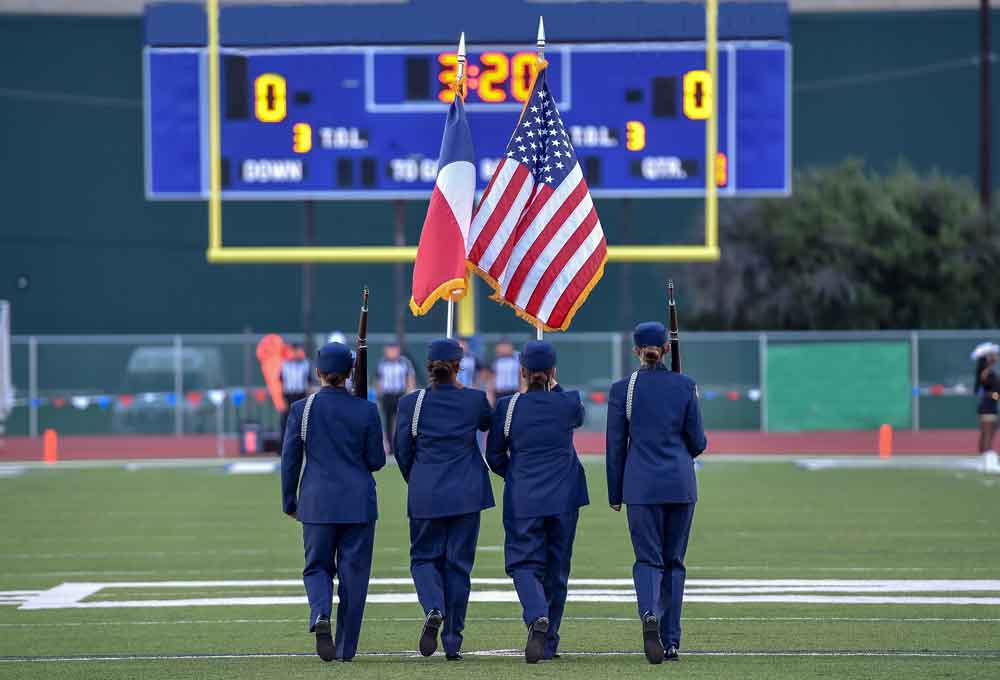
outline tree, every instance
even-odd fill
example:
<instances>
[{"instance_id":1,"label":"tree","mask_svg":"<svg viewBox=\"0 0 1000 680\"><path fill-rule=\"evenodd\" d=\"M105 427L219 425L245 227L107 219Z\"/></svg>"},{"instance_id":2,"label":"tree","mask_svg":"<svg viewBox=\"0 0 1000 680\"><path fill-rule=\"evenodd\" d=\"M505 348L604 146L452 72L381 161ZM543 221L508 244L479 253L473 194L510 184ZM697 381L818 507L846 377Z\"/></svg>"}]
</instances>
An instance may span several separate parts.
<instances>
[{"instance_id":1,"label":"tree","mask_svg":"<svg viewBox=\"0 0 1000 680\"><path fill-rule=\"evenodd\" d=\"M791 198L724 202L720 208L720 235L723 257L717 264L692 266L691 275L697 293L690 313L701 328L744 329L882 329L996 326L1000 317L1000 237L989 230L971 183L933 173L922 177L903 164L889 176L879 176L866 170L863 161L853 159L829 168L811 169L798 173Z\"/></svg>"}]
</instances>

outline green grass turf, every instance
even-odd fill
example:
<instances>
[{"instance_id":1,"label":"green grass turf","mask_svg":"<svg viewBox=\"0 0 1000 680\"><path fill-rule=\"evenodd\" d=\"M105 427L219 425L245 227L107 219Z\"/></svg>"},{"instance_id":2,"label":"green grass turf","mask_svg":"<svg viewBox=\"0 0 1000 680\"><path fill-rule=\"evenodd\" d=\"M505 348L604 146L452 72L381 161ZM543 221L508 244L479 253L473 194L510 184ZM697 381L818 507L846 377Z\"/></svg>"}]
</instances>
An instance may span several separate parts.
<instances>
[{"instance_id":1,"label":"green grass turf","mask_svg":"<svg viewBox=\"0 0 1000 680\"><path fill-rule=\"evenodd\" d=\"M86 609L26 611L0 604L0 657L303 654L295 657L0 662L0 678L238 678L309 677L349 671L352 677L642 677L665 672L696 678L1000 677L1000 607L964 605L687 604L684 613L684 648L691 651L679 664L652 668L638 655L639 637L633 604L569 602L562 631L563 651L608 653L602 656L571 656L531 669L520 659L470 655L460 664L395 656L358 658L351 666L325 665L313 656L304 605ZM976 474L941 471L801 470L788 463L709 463L699 472L700 498L688 555L689 578L991 579L1000 577L1000 486ZM0 590L43 590L71 580L101 582L230 579L298 579L303 564L299 525L281 515L277 476L228 476L215 469L127 470L31 470L22 477L0 479L0 512L6 521L0 539ZM624 516L606 508L603 465L587 465L593 504L583 510L573 561L574 578L629 578L632 558ZM408 577L405 489L394 466L378 473L380 509L373 577ZM360 652L402 653L414 650L421 612L417 604L369 604ZM471 603L464 650L521 649L524 635L517 604ZM302 594L301 587L271 586L264 588L113 588L94 595L90 600ZM485 512L474 577L503 577L501 510ZM781 653L806 651L890 654L886 656L788 656ZM411 591L411 587L374 586L372 592ZM737 656L700 655L708 651L735 652Z\"/></svg>"}]
</instances>

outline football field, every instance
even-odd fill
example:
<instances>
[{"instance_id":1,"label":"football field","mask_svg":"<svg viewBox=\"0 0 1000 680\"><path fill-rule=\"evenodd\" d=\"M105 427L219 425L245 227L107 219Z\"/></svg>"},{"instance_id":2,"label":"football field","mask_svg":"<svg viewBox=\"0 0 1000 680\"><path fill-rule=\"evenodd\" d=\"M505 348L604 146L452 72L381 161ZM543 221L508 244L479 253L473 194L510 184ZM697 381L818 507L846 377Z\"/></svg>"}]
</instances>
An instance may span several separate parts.
<instances>
[{"instance_id":1,"label":"football field","mask_svg":"<svg viewBox=\"0 0 1000 680\"><path fill-rule=\"evenodd\" d=\"M302 550L300 526L282 515L277 474L229 475L219 466L164 468L152 466L13 470L0 478L0 678L301 678L348 673L355 678L647 677L666 674L695 678L1000 678L1000 481L972 471L937 469L802 469L791 461L751 462L712 460L710 454L698 473L700 493L689 550L682 661L650 667L643 656L631 582L632 554L624 516L607 509L603 459L586 461L592 504L582 510L559 659L527 667L521 655L525 634L513 588L503 571L501 510L484 512L462 662L420 658L415 651L422 615L409 579L405 487L393 464L377 474L380 510L371 588L359 653L353 664L325 664L314 656L301 580Z\"/></svg>"}]
</instances>

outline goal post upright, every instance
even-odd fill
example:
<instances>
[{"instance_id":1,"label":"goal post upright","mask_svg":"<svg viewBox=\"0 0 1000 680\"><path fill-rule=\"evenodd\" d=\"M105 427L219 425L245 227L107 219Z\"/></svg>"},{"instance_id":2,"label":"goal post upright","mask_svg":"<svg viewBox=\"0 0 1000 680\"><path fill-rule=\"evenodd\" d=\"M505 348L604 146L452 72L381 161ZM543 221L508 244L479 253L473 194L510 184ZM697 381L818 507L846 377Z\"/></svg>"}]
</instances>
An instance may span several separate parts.
<instances>
[{"instance_id":1,"label":"goal post upright","mask_svg":"<svg viewBox=\"0 0 1000 680\"><path fill-rule=\"evenodd\" d=\"M220 79L219 68L219 0L206 0L208 51L208 61L209 151L209 236L208 261L213 262L213 253L222 249L221 163Z\"/></svg>"},{"instance_id":2,"label":"goal post upright","mask_svg":"<svg viewBox=\"0 0 1000 680\"><path fill-rule=\"evenodd\" d=\"M706 40L706 67L709 77L709 91L707 95L710 103L706 123L705 193L705 249L715 253L714 259L718 259L718 209L717 176L718 116L718 93L717 76L718 72L717 35L718 0L706 0L705 6Z\"/></svg>"}]
</instances>

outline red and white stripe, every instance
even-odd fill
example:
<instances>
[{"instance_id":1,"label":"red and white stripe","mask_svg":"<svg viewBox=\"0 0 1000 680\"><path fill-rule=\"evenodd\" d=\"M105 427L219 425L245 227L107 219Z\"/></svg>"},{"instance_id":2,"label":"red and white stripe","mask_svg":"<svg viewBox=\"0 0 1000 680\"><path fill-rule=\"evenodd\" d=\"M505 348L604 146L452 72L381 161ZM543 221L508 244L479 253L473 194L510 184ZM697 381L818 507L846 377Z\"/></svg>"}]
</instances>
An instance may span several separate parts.
<instances>
[{"instance_id":1,"label":"red and white stripe","mask_svg":"<svg viewBox=\"0 0 1000 680\"><path fill-rule=\"evenodd\" d=\"M499 294L508 303L551 328L563 328L571 311L605 262L607 251L606 240L585 180L578 163L557 187L542 183L537 186L528 166L514 160L504 159L498 167L473 217L468 240L468 259L495 282Z\"/></svg>"}]
</instances>

